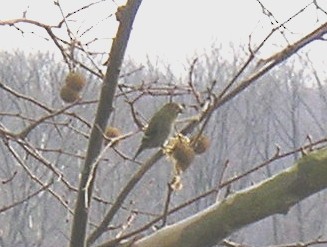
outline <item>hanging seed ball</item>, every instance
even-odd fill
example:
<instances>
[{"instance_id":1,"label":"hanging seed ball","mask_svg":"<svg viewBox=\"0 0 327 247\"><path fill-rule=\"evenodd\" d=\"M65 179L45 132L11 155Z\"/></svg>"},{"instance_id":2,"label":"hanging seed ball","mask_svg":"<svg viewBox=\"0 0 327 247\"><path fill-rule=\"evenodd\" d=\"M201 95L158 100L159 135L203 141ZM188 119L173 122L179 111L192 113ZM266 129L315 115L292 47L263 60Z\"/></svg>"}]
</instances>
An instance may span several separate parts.
<instances>
[{"instance_id":1,"label":"hanging seed ball","mask_svg":"<svg viewBox=\"0 0 327 247\"><path fill-rule=\"evenodd\" d=\"M105 131L105 133L104 133L106 138L110 139L115 138L121 135L121 133L119 129L111 126L108 126ZM108 140L105 140L105 145L109 144L108 143ZM114 147L117 143L118 144L118 142L114 144Z\"/></svg>"},{"instance_id":2,"label":"hanging seed ball","mask_svg":"<svg viewBox=\"0 0 327 247\"><path fill-rule=\"evenodd\" d=\"M77 92L80 92L84 87L86 83L86 81L84 77L81 73L75 72L69 72L67 76L65 82L66 80L66 85L73 90Z\"/></svg>"},{"instance_id":3,"label":"hanging seed ball","mask_svg":"<svg viewBox=\"0 0 327 247\"><path fill-rule=\"evenodd\" d=\"M71 89L71 88L66 85L65 85L61 88L60 92L60 96L62 100L66 103L72 103L79 99L80 98L79 93Z\"/></svg>"},{"instance_id":4,"label":"hanging seed ball","mask_svg":"<svg viewBox=\"0 0 327 247\"><path fill-rule=\"evenodd\" d=\"M191 144L195 153L197 154L201 154L207 151L210 146L210 142L209 138L203 135L198 136L196 135L191 138Z\"/></svg>"},{"instance_id":5,"label":"hanging seed ball","mask_svg":"<svg viewBox=\"0 0 327 247\"><path fill-rule=\"evenodd\" d=\"M176 174L180 174L180 173L185 171L190 165L194 159L195 155L195 153L193 149L190 145L189 141L186 137L182 136L178 136L171 150L171 156L175 162L175 169Z\"/></svg>"}]
</instances>

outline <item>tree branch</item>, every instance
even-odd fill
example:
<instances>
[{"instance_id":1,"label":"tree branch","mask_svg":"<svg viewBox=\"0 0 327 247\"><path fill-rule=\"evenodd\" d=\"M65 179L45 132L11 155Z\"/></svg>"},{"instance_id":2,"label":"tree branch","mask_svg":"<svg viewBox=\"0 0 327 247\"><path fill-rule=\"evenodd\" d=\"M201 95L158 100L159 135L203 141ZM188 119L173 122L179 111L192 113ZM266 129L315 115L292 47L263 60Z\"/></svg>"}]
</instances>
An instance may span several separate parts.
<instances>
[{"instance_id":1,"label":"tree branch","mask_svg":"<svg viewBox=\"0 0 327 247\"><path fill-rule=\"evenodd\" d=\"M327 188L327 149L323 149L302 157L294 166L250 188L234 194L222 201L213 205L205 210L178 223L162 229L151 235L135 242L131 247L152 247L154 246L167 247L177 246L182 247L196 247L200 246L207 247L215 245L233 232L247 225L258 221L274 214L287 214L290 208L302 200L326 188Z\"/></svg>"},{"instance_id":2,"label":"tree branch","mask_svg":"<svg viewBox=\"0 0 327 247\"><path fill-rule=\"evenodd\" d=\"M86 229L89 209L88 206L92 197L93 187L95 175L90 179L92 169L92 165L99 154L102 147L103 136L102 135L107 124L107 122L113 110L113 101L116 89L120 71L125 52L134 20L138 9L142 1L140 0L129 0L125 6L119 8L117 14L122 14L117 19L121 22L118 28L117 35L113 42L110 53L106 74L104 78L99 102L95 120L92 129L88 148L83 170L81 176L73 223L70 246L73 247L81 247L86 245ZM98 232L98 237L101 233L103 232ZM87 181L91 181L89 185Z\"/></svg>"}]
</instances>

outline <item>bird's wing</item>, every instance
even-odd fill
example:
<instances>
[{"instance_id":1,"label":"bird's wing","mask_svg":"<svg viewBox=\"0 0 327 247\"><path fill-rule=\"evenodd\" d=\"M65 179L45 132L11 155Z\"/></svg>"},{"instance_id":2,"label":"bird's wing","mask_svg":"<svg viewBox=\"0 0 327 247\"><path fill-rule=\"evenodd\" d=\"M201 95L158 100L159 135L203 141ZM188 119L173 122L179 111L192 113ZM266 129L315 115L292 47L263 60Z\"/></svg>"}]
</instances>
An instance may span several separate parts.
<instances>
[{"instance_id":1,"label":"bird's wing","mask_svg":"<svg viewBox=\"0 0 327 247\"><path fill-rule=\"evenodd\" d=\"M155 124L151 124L154 122L150 122L144 133L144 135L143 139L155 138L157 137L159 132L160 132L160 122Z\"/></svg>"}]
</instances>

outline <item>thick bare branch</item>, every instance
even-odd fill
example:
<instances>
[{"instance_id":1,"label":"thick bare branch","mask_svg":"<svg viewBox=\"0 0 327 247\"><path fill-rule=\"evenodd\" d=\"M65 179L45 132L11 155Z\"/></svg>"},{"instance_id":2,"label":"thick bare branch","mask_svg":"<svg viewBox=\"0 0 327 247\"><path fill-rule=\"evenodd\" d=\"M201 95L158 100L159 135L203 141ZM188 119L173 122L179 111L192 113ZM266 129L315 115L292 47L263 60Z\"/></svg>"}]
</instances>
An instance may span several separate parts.
<instances>
[{"instance_id":1,"label":"thick bare branch","mask_svg":"<svg viewBox=\"0 0 327 247\"><path fill-rule=\"evenodd\" d=\"M106 74L104 78L102 87L101 94L95 119L91 134L85 162L81 177L75 211L70 246L73 247L81 247L86 245L85 239L88 214L87 202L91 200L95 175L93 177L89 184L89 176L91 175L92 165L99 154L102 146L103 137L102 134L104 131L109 117L113 110L113 102L122 63L134 20L139 7L142 1L140 0L129 0L125 7L120 7L116 15L117 19L120 23L117 33L112 45L108 64ZM87 243L92 243L104 232L103 227L99 226L92 234ZM107 226L105 221L102 225Z\"/></svg>"}]
</instances>

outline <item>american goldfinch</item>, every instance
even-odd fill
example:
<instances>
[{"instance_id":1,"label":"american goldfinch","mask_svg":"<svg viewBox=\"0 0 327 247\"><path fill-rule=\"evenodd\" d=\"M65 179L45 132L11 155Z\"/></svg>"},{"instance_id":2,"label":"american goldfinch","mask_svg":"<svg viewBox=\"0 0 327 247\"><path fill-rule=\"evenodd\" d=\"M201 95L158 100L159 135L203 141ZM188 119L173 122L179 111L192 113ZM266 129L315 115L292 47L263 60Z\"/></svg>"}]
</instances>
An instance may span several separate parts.
<instances>
[{"instance_id":1,"label":"american goldfinch","mask_svg":"<svg viewBox=\"0 0 327 247\"><path fill-rule=\"evenodd\" d=\"M157 147L162 146L170 134L173 126L173 124L177 117L179 113L181 113L183 109L182 105L175 103L166 103L160 110L154 114L149 123L146 129L140 146L134 156L133 160L145 149L153 148Z\"/></svg>"}]
</instances>

